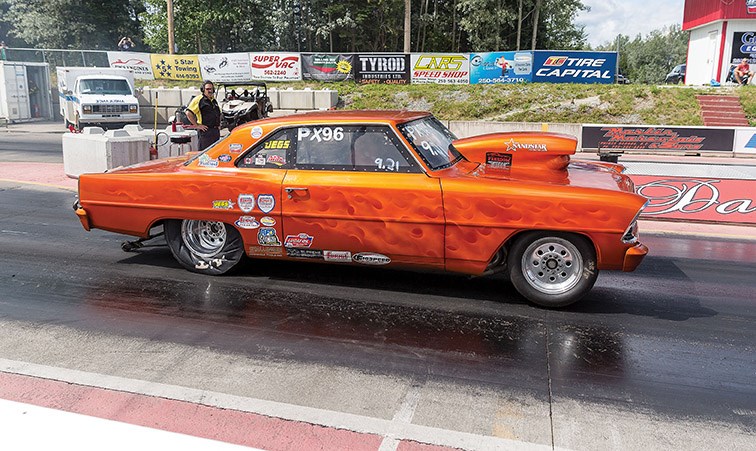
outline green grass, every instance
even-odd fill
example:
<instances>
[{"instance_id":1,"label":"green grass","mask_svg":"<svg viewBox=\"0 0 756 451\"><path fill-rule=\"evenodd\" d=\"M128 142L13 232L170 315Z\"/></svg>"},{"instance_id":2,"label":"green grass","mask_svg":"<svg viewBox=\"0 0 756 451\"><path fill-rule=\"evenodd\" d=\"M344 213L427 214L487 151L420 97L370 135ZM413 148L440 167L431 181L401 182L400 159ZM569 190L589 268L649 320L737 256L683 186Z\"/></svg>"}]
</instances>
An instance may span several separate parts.
<instances>
[{"instance_id":1,"label":"green grass","mask_svg":"<svg viewBox=\"0 0 756 451\"><path fill-rule=\"evenodd\" d=\"M268 86L280 89L293 88L331 89L339 92L339 109L396 109L429 110L442 120L482 120L520 122L614 123L621 124L676 125L702 125L700 108L696 100L696 94L718 94L738 96L751 125L756 127L756 86L719 88L642 85L592 85L570 84L468 85L369 85L361 86L351 82L330 83L306 82L269 83ZM196 83L180 82L150 81L138 83L139 86L195 86Z\"/></svg>"}]
</instances>

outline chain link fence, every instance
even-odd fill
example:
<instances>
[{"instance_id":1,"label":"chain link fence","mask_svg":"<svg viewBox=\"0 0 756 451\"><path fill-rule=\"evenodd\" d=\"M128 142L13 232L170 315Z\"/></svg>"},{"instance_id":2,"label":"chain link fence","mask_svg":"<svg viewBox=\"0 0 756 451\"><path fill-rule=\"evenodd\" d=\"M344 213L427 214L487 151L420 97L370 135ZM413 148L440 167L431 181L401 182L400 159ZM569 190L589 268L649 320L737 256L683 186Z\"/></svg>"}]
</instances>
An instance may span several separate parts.
<instances>
[{"instance_id":1,"label":"chain link fence","mask_svg":"<svg viewBox=\"0 0 756 451\"><path fill-rule=\"evenodd\" d=\"M50 68L51 79L54 79L54 75L58 66L95 67L109 67L107 51L101 50L81 50L59 49L14 48L5 47L4 49L5 60L19 62L35 62L48 63Z\"/></svg>"}]
</instances>

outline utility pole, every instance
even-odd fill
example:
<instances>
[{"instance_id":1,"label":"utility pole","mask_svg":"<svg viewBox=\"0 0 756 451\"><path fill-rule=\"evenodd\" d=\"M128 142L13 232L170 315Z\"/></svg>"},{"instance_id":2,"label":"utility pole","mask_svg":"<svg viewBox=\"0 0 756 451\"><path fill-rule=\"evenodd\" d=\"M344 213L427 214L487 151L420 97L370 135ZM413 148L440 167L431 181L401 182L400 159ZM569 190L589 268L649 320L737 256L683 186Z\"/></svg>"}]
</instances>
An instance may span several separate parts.
<instances>
[{"instance_id":1,"label":"utility pole","mask_svg":"<svg viewBox=\"0 0 756 451\"><path fill-rule=\"evenodd\" d=\"M411 35L410 31L411 25L411 0L404 0L405 7L404 24L404 53L407 54L411 52Z\"/></svg>"},{"instance_id":2,"label":"utility pole","mask_svg":"<svg viewBox=\"0 0 756 451\"><path fill-rule=\"evenodd\" d=\"M540 11L542 4L542 0L536 0L534 11L532 43L531 50L536 51L538 24Z\"/></svg>"},{"instance_id":3,"label":"utility pole","mask_svg":"<svg viewBox=\"0 0 756 451\"><path fill-rule=\"evenodd\" d=\"M523 0L519 0L518 26L517 31L517 41L516 48L518 52L520 50L521 40L522 18L523 4Z\"/></svg>"},{"instance_id":4,"label":"utility pole","mask_svg":"<svg viewBox=\"0 0 756 451\"><path fill-rule=\"evenodd\" d=\"M168 54L174 54L175 43L174 34L174 28L173 5L173 0L167 0L167 17L168 39Z\"/></svg>"}]
</instances>

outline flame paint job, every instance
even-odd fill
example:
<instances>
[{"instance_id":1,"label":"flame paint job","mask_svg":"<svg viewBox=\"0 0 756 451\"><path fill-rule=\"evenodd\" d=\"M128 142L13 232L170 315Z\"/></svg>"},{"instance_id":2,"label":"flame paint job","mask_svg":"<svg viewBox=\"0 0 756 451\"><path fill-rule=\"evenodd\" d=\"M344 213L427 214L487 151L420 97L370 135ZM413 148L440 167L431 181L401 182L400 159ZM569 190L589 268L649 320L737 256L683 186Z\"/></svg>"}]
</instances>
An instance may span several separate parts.
<instances>
[{"instance_id":1,"label":"flame paint job","mask_svg":"<svg viewBox=\"0 0 756 451\"><path fill-rule=\"evenodd\" d=\"M83 174L79 183L80 209L76 212L85 228L98 228L141 237L148 236L150 228L164 219L200 219L221 221L231 225L243 215L274 218L278 238L305 233L313 237L311 249L380 253L390 257L392 266L418 266L478 275L484 273L497 251L519 233L531 230L551 230L577 233L588 237L596 248L599 269L634 270L648 250L640 244L625 244L620 239L646 200L633 193L632 184L617 165L568 162L577 142L570 136L547 133L498 133L454 141L453 145L467 158L448 168L432 172L417 158L425 173L399 173L303 170L294 168L237 168L235 164L247 150L281 127L310 125L383 124L396 130L397 124L425 117L427 112L362 112L323 112L266 119L235 128L231 135L205 151L211 160L230 153L234 158L215 167L201 167L201 159L184 156L139 164L102 174ZM257 206L252 212L242 212L236 204L239 194L269 194L275 198L274 209L265 215ZM505 169L486 166L488 152L511 154L511 167ZM247 250L259 248L257 229L239 229ZM232 209L213 208L214 200L230 200L234 204ZM259 258L287 258L282 251L255 255ZM397 138L414 154L411 145L396 131Z\"/></svg>"}]
</instances>

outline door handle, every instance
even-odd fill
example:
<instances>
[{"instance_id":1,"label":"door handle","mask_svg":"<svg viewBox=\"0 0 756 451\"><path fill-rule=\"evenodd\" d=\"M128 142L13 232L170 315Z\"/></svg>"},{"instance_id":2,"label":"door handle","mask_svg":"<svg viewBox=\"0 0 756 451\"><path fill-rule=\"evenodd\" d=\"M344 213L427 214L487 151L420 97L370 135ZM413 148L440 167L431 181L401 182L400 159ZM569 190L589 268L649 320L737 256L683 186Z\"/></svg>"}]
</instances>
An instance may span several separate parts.
<instances>
[{"instance_id":1,"label":"door handle","mask_svg":"<svg viewBox=\"0 0 756 451\"><path fill-rule=\"evenodd\" d=\"M294 198L293 197L293 193L296 191L308 191L308 187L287 187L283 189L287 192L287 197L290 199Z\"/></svg>"}]
</instances>

